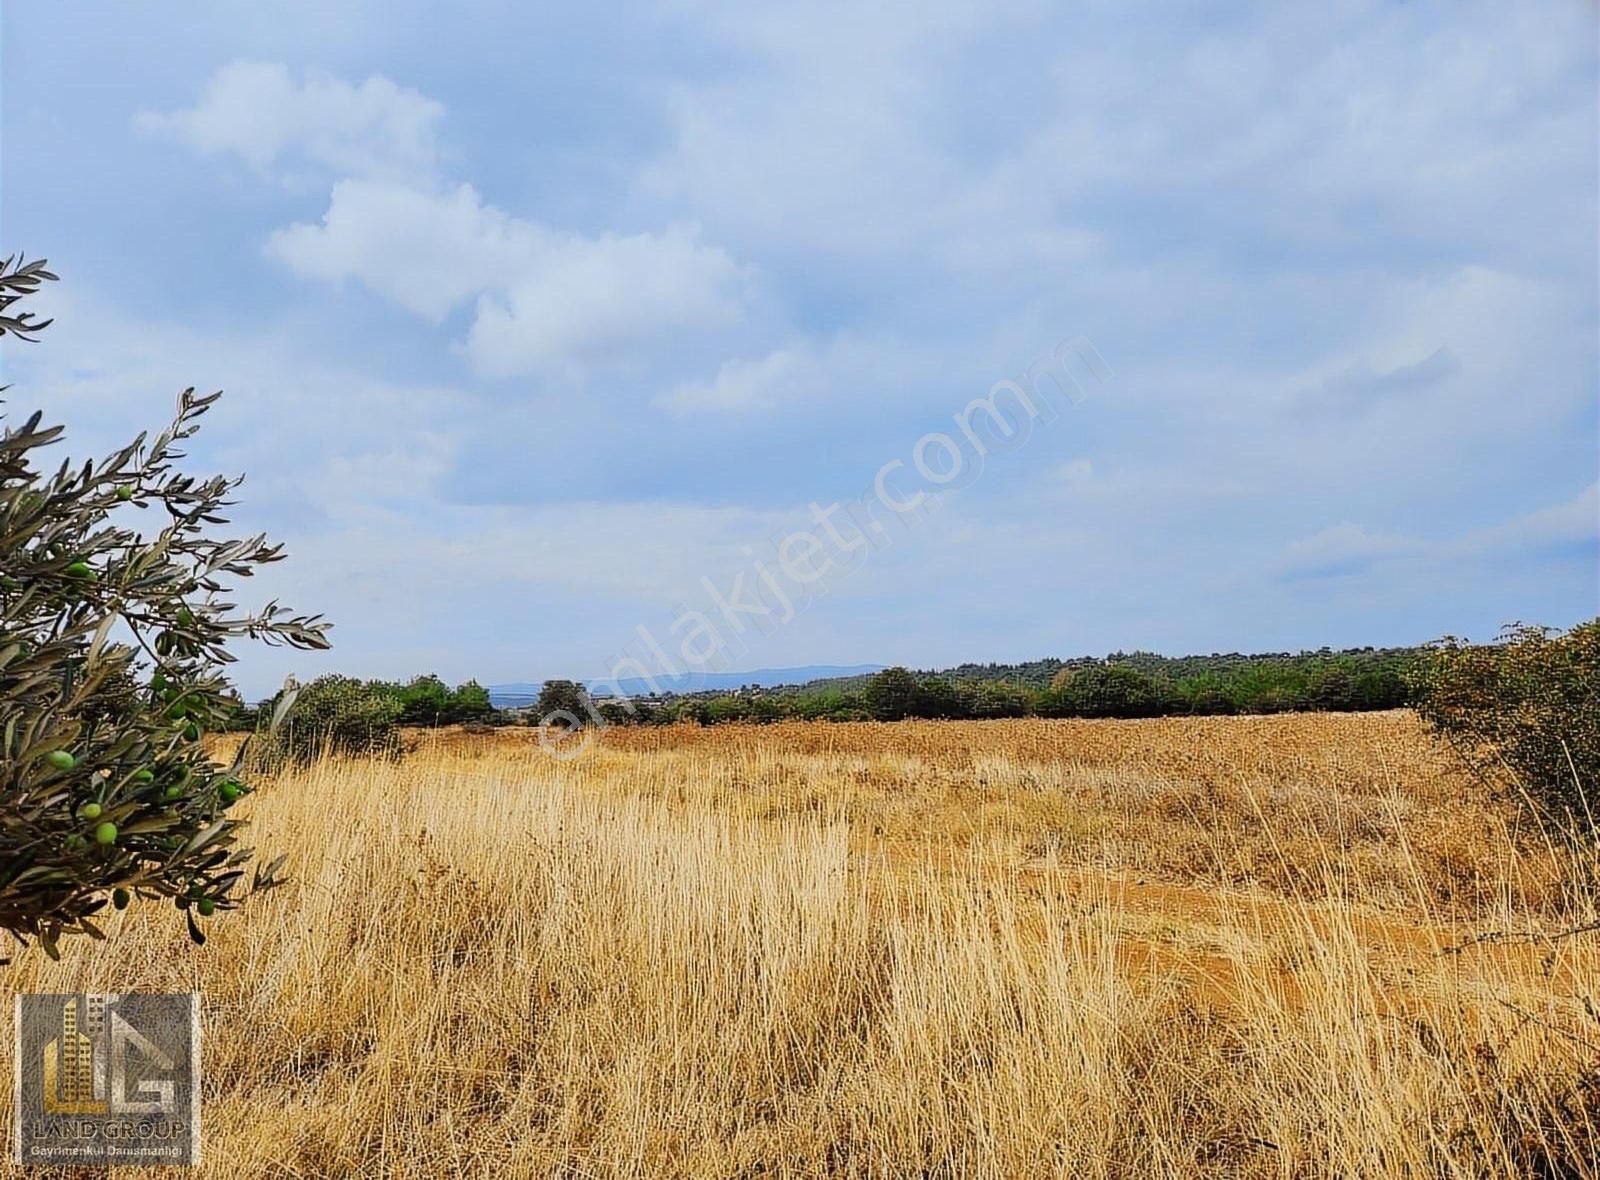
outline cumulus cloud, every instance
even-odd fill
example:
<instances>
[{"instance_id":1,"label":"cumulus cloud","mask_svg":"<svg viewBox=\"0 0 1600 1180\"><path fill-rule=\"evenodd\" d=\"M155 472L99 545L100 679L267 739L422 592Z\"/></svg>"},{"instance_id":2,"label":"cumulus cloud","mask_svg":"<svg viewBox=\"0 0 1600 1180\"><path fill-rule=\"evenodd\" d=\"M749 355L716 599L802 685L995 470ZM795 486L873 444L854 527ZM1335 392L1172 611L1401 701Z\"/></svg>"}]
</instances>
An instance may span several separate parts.
<instances>
[{"instance_id":1,"label":"cumulus cloud","mask_svg":"<svg viewBox=\"0 0 1600 1180\"><path fill-rule=\"evenodd\" d=\"M548 232L485 205L470 184L437 193L389 182L352 179L337 182L320 224L298 223L272 232L266 244L267 254L301 276L328 281L355 279L374 292L417 315L439 322L454 308L486 288L505 285L530 264L549 239Z\"/></svg>"},{"instance_id":2,"label":"cumulus cloud","mask_svg":"<svg viewBox=\"0 0 1600 1180\"><path fill-rule=\"evenodd\" d=\"M682 383L656 397L654 405L681 415L703 412L742 412L772 408L802 397L815 396L825 388L827 379L816 359L803 349L780 349L756 360L735 359L725 362L711 380Z\"/></svg>"},{"instance_id":3,"label":"cumulus cloud","mask_svg":"<svg viewBox=\"0 0 1600 1180\"><path fill-rule=\"evenodd\" d=\"M267 253L299 275L329 281L352 279L411 312L437 322L468 300L476 303L464 350L479 373L500 378L527 373L562 373L615 361L676 331L717 327L739 318L748 273L723 250L702 241L694 227L671 226L658 233L583 235L562 233L487 205L470 184L435 193L387 182L348 180L337 184L321 224L297 224L272 233Z\"/></svg>"},{"instance_id":4,"label":"cumulus cloud","mask_svg":"<svg viewBox=\"0 0 1600 1180\"><path fill-rule=\"evenodd\" d=\"M283 64L237 60L212 75L194 106L170 112L141 112L135 125L146 133L169 137L205 154L235 154L261 174L304 169L308 164L337 175L418 177L430 175L436 163L438 126L444 115L443 105L377 74L357 85L313 69L297 77Z\"/></svg>"},{"instance_id":5,"label":"cumulus cloud","mask_svg":"<svg viewBox=\"0 0 1600 1180\"><path fill-rule=\"evenodd\" d=\"M552 236L523 269L502 287L488 289L479 299L465 347L479 373L502 378L528 372L577 371L626 361L632 354L669 341L676 333L715 330L735 323L743 312L749 273L720 248L703 242L694 227L672 226L657 233Z\"/></svg>"},{"instance_id":6,"label":"cumulus cloud","mask_svg":"<svg viewBox=\"0 0 1600 1180\"><path fill-rule=\"evenodd\" d=\"M468 183L444 184L434 174L442 105L378 76L358 85L313 72L298 82L281 64L234 63L212 77L194 108L138 117L140 128L174 137L201 152L234 152L263 173L303 158L338 175L320 222L291 224L269 234L265 252L297 275L329 282L352 280L414 314L439 324L465 302L474 307L462 350L478 373L492 378L532 374L579 377L596 367L626 367L677 333L711 331L737 322L746 307L751 272L689 224L669 224L655 231L586 234L564 231L492 206Z\"/></svg>"}]
</instances>

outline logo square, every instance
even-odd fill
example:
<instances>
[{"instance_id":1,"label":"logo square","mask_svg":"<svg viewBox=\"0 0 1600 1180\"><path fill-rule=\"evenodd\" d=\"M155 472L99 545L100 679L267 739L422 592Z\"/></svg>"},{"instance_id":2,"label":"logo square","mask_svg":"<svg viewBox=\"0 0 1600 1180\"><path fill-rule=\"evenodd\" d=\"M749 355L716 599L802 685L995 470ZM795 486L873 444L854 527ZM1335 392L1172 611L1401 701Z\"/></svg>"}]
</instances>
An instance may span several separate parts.
<instances>
[{"instance_id":1,"label":"logo square","mask_svg":"<svg viewBox=\"0 0 1600 1180\"><path fill-rule=\"evenodd\" d=\"M200 1046L198 993L17 994L14 1159L22 1165L193 1165L200 1159L199 1112Z\"/></svg>"}]
</instances>

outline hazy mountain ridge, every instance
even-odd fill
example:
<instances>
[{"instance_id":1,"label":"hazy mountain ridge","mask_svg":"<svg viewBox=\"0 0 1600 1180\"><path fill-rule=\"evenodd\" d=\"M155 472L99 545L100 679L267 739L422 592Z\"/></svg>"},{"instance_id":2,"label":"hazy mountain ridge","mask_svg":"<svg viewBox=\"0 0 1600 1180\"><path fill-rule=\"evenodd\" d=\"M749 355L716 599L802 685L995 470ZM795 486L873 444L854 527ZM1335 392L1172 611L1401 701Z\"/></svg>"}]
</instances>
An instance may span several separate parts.
<instances>
[{"instance_id":1,"label":"hazy mountain ridge","mask_svg":"<svg viewBox=\"0 0 1600 1180\"><path fill-rule=\"evenodd\" d=\"M821 665L733 672L717 672L664 675L655 678L654 683L638 678L623 678L617 687L628 696L650 695L654 692L681 694L735 690L750 685L766 688L801 685L821 680L868 676L881 670L884 665L864 664L843 666ZM515 707L530 704L537 700L543 682L512 682L487 686L491 701L498 707ZM587 682L592 691L611 692L611 681L592 680Z\"/></svg>"}]
</instances>

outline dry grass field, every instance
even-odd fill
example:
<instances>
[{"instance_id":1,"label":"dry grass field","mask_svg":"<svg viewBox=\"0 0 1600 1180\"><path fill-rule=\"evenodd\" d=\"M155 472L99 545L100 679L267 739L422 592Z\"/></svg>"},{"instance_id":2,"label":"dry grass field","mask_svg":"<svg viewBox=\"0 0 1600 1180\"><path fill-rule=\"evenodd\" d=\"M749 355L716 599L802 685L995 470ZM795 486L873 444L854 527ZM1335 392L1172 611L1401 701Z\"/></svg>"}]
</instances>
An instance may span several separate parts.
<instances>
[{"instance_id":1,"label":"dry grass field","mask_svg":"<svg viewBox=\"0 0 1600 1180\"><path fill-rule=\"evenodd\" d=\"M245 803L262 848L290 853L293 882L210 924L210 945L191 947L174 909L136 904L108 947L75 942L57 965L26 951L6 969L12 990L199 990L205 995L205 1176L766 1177L1417 1177L1600 1176L1600 934L1562 935L1598 917L1594 890L1571 889L1574 867L1490 802L1407 713L1131 722L1036 721L610 731L586 757L555 761L524 731L421 735L399 763L324 762L269 783Z\"/></svg>"}]
</instances>

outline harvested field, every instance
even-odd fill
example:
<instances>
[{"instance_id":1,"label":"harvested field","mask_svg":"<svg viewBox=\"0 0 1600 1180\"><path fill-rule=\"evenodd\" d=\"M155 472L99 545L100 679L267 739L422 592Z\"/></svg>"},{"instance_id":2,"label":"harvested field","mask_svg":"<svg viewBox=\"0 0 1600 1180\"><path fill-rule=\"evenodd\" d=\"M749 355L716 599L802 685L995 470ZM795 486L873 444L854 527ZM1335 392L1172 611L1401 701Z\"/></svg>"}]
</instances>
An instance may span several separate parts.
<instances>
[{"instance_id":1,"label":"harvested field","mask_svg":"<svg viewBox=\"0 0 1600 1180\"><path fill-rule=\"evenodd\" d=\"M192 948L174 910L135 905L109 947L74 943L58 965L27 951L8 968L14 990L202 990L206 1005L205 1167L216 1176L1589 1176L1600 1151L1600 935L1564 933L1597 918L1594 893L1566 885L1575 868L1461 774L1408 713L1124 722L1021 721L611 730L582 758L556 761L525 731L416 733L413 753L395 763L325 761L272 782L248 801L263 849L291 854L292 883L211 924L211 945Z\"/></svg>"}]
</instances>

